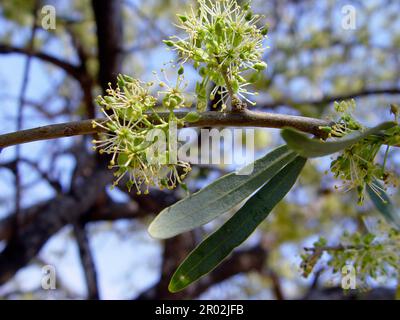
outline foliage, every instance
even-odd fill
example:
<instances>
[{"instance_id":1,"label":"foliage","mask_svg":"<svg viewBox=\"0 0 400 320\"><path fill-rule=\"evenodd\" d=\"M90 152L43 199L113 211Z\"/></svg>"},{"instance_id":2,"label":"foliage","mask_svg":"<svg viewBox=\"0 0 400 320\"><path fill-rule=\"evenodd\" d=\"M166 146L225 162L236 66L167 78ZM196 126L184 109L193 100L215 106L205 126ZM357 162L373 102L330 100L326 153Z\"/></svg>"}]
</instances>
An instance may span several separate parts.
<instances>
[{"instance_id":1,"label":"foliage","mask_svg":"<svg viewBox=\"0 0 400 320\"><path fill-rule=\"evenodd\" d=\"M352 265L356 270L356 274L362 283L366 283L369 278L379 280L380 277L386 276L398 276L400 269L400 232L394 229L389 229L383 224L378 221L378 232L369 232L362 234L358 232L353 233L345 232L343 233L339 244L334 246L327 246L327 239L321 238L315 243L312 248L305 248L305 252L302 256L303 261L301 265L303 271L303 275L307 277L318 262L324 252L329 255L328 264L332 269L332 273L341 273L344 265Z\"/></svg>"},{"instance_id":2,"label":"foliage","mask_svg":"<svg viewBox=\"0 0 400 320\"><path fill-rule=\"evenodd\" d=\"M386 186L396 186L396 180L391 172L387 171L385 167L386 160L390 146L398 144L400 140L400 128L395 121L394 125L380 134L371 134L350 146L345 149L331 164L331 169L336 178L340 178L344 182L344 186L347 190L356 189L358 194L358 203L363 204L366 187L374 191L376 195L380 195L379 191L384 191L376 181L382 180ZM343 127L342 133L345 134L354 130L363 130L363 126L355 120L348 111L349 105L344 103L339 104L335 103L335 110L343 114L339 123L336 123L332 131L335 135ZM386 152L383 164L378 164L375 160L378 153L385 144L386 146ZM355 105L354 99L350 106L354 109Z\"/></svg>"},{"instance_id":3,"label":"foliage","mask_svg":"<svg viewBox=\"0 0 400 320\"><path fill-rule=\"evenodd\" d=\"M203 225L226 213L230 210L239 205L261 187L279 171L295 158L296 154L285 146L281 146L249 165L253 167L251 174L239 175L234 172L221 177L198 192L178 202L162 211L153 221L149 228L149 233L156 238L168 238Z\"/></svg>"},{"instance_id":4,"label":"foliage","mask_svg":"<svg viewBox=\"0 0 400 320\"><path fill-rule=\"evenodd\" d=\"M275 206L289 191L293 186L304 166L306 159L301 157L297 157L282 169L244 204L242 208L235 213L222 227L203 241L185 260L176 271L171 280L169 288L172 292L179 291L209 272L213 269L227 257L233 250L247 239L269 214Z\"/></svg>"},{"instance_id":5,"label":"foliage","mask_svg":"<svg viewBox=\"0 0 400 320\"><path fill-rule=\"evenodd\" d=\"M338 141L328 142L324 142L310 139L305 135L293 129L282 129L282 136L291 148L304 156L314 157L323 156L343 150L339 156L332 162L330 167L334 177L342 180L346 192L354 188L358 194L358 204L362 206L365 194L367 190L377 207L390 222L395 222L399 227L399 215L391 208L385 204L390 200L385 193L385 189L390 186L397 187L397 180L392 172L386 170L385 166L390 146L398 145L400 138L400 126L395 122L387 122L370 129L366 129L357 121L353 117L349 111L350 108L355 109L355 103L354 100L350 102L335 103L335 111L342 116L330 127L325 128L329 137L340 138ZM382 164L376 163L375 159L384 144L386 148L385 158ZM385 182L385 188L380 184L379 180ZM392 113L396 114L393 107L392 108Z\"/></svg>"},{"instance_id":6,"label":"foliage","mask_svg":"<svg viewBox=\"0 0 400 320\"><path fill-rule=\"evenodd\" d=\"M298 131L292 128L284 128L281 134L283 138L290 147L292 149L303 156L311 158L329 155L352 146L356 143L363 140L372 135L378 133L396 126L396 123L392 122L385 122L373 128L369 129L364 132L357 132L353 131L354 134L348 136L339 140L326 142L310 138L305 134Z\"/></svg>"}]
</instances>

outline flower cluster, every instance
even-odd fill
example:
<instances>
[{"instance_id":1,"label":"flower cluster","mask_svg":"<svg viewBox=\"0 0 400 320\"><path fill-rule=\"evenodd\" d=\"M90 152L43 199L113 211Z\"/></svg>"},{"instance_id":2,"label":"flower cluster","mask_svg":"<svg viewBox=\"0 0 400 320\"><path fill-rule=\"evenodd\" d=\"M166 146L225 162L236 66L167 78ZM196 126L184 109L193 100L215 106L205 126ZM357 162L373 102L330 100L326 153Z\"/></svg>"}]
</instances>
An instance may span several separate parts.
<instances>
[{"instance_id":1,"label":"flower cluster","mask_svg":"<svg viewBox=\"0 0 400 320\"><path fill-rule=\"evenodd\" d=\"M332 127L332 131L330 133L330 137L341 137L356 130L362 130L363 126L359 122L355 120L353 114L352 114L356 107L356 103L354 99L348 101L334 102L334 109L336 113L340 115L340 118L335 123Z\"/></svg>"},{"instance_id":2,"label":"flower cluster","mask_svg":"<svg viewBox=\"0 0 400 320\"><path fill-rule=\"evenodd\" d=\"M173 36L169 40L165 40L166 45L177 51L182 64L191 59L198 70L203 80L196 85L196 92L198 100L198 110L204 110L207 103L207 86L210 81L216 84L209 98L213 101L217 94L220 98L213 106L222 104L222 109L226 108L229 98L233 105L242 99L254 105L246 96L257 94L249 91L245 88L250 84L243 76L244 71L252 70L258 72L266 68L266 64L262 61L263 47L263 41L268 31L267 27L261 28L257 26L261 16L252 14L249 3L240 8L235 0L198 0L199 7L196 11L192 8L191 12L186 15L178 15L179 21L178 27L186 31L187 37L183 39L177 36Z\"/></svg>"},{"instance_id":3,"label":"flower cluster","mask_svg":"<svg viewBox=\"0 0 400 320\"><path fill-rule=\"evenodd\" d=\"M188 84L184 80L184 69L182 65L178 70L178 74L177 79L175 84L171 84L166 73L165 69L162 69L161 71L165 79L165 81L160 80L156 72L153 72L159 83L160 91L158 91L158 95L162 95L163 97L162 102L164 107L165 107L171 111L177 109L186 107L190 107L190 104L186 105L186 99L184 94L185 88L186 90Z\"/></svg>"},{"instance_id":4,"label":"flower cluster","mask_svg":"<svg viewBox=\"0 0 400 320\"><path fill-rule=\"evenodd\" d=\"M172 189L183 180L191 168L189 164L183 161L170 159L170 153L169 148L160 148L154 134L158 130L162 132L166 138L165 145L169 146L169 128L172 121L179 122L172 111L166 120L158 114L155 109L157 99L149 93L149 88L154 84L145 83L125 75L119 75L116 89L110 86L105 97L98 96L97 103L102 107L102 111L106 117L106 121L93 121L93 126L98 126L105 130L101 135L99 140L93 140L94 149L111 156L109 168L116 169L114 174L116 179L112 186L116 186L125 176L127 180L126 185L130 191L133 186L139 194L149 192L149 187L156 186L161 189L165 188ZM163 105L171 110L184 103L177 87L164 91Z\"/></svg>"},{"instance_id":5,"label":"flower cluster","mask_svg":"<svg viewBox=\"0 0 400 320\"><path fill-rule=\"evenodd\" d=\"M344 232L339 245L331 246L327 246L327 239L321 238L310 248L305 248L305 253L301 255L302 259L301 267L303 271L303 274L306 278L312 271L324 252L328 253L329 257L328 264L332 269L333 273L341 273L343 266L351 265L355 268L357 277L365 283L368 278L377 279L383 276L398 276L400 269L399 252L400 254L400 232L392 228L388 229L387 225L377 222L378 232L369 232L364 234Z\"/></svg>"},{"instance_id":6,"label":"flower cluster","mask_svg":"<svg viewBox=\"0 0 400 320\"><path fill-rule=\"evenodd\" d=\"M371 135L364 139L345 149L331 164L331 170L336 178L340 179L344 182L343 186L346 191L354 189L358 192L358 202L361 206L363 202L366 188L368 185L379 197L383 189L378 181L383 181L386 186L397 183L390 171L386 170L385 165L386 159L388 152L386 152L383 164L379 164L375 160L383 145L387 145L387 151L390 145L396 145L400 138L400 129L398 125L381 134ZM335 103L335 111L341 114L340 120L336 122L329 134L332 137L341 137L357 130L364 130L363 126L353 118L351 112L355 107L355 103L353 99L352 101L348 102Z\"/></svg>"},{"instance_id":7,"label":"flower cluster","mask_svg":"<svg viewBox=\"0 0 400 320\"><path fill-rule=\"evenodd\" d=\"M203 78L196 88L199 110L204 110L207 103L207 87L210 82L214 82L215 86L210 95L211 100L218 100L214 105L221 105L224 110L230 98L232 106L239 107L242 99L252 103L245 95L256 94L247 91L248 81L243 77L243 73L250 70L259 71L265 69L266 65L261 59L263 52L263 41L269 31L266 27L261 29L257 27L260 17L251 13L249 4L240 7L235 0L198 0L199 7L197 11L192 10L188 15L179 15L180 26L187 34L185 40L175 36L164 42L177 51L180 58L180 67L175 85L171 84L164 70L165 81L158 79L162 105L168 112L162 116L155 111L157 98L150 94L151 83L145 83L124 75L119 75L116 89L110 86L105 97L99 97L97 101L106 117L105 121L94 121L92 125L101 127L105 131L98 140L93 141L94 149L111 156L109 168L116 169L114 187L125 177L128 179L126 185L130 190L133 186L138 193L147 192L151 186L173 188L180 183L190 170L190 164L176 159L170 152L170 128L173 121L179 126L186 121L198 121L199 115L190 111L182 120L176 117L174 109L190 106L183 93L187 86L184 80L183 64L190 59ZM160 150L159 141L151 134L158 130L165 135L168 148ZM221 98L215 99L216 94Z\"/></svg>"}]
</instances>

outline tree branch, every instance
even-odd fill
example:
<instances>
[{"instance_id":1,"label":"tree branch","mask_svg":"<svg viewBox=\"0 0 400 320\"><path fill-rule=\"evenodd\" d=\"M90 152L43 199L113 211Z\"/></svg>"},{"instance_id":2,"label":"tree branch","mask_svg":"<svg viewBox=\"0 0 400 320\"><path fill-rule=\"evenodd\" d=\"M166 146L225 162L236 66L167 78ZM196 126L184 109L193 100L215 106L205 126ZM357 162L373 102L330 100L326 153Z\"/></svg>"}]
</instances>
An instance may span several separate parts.
<instances>
[{"instance_id":1,"label":"tree branch","mask_svg":"<svg viewBox=\"0 0 400 320\"><path fill-rule=\"evenodd\" d=\"M8 281L17 271L28 263L36 255L51 236L57 232L64 226L75 221L92 207L99 196L104 190L105 186L111 181L112 175L105 170L101 170L94 172L89 168L86 176L81 178L81 183L75 189L73 194L60 195L40 206L40 211L35 214L33 220L24 226L20 226L18 234L12 233L4 249L0 254L0 286Z\"/></svg>"},{"instance_id":2,"label":"tree branch","mask_svg":"<svg viewBox=\"0 0 400 320\"><path fill-rule=\"evenodd\" d=\"M24 66L22 83L19 95L17 111L17 120L16 118L17 131L21 130L23 126L24 104L24 99L28 85L29 80L29 76L31 65L31 60L32 56L28 53ZM21 154L21 150L19 145L16 146L15 153L15 207L16 220L15 228L18 228L18 216L20 211L20 207L22 195L21 181L21 177L19 167L19 161ZM37 21L38 9L40 4L40 0L35 0L33 7L33 20L31 28L31 34L28 46L30 52L32 52L34 48L34 44L37 28Z\"/></svg>"},{"instance_id":3,"label":"tree branch","mask_svg":"<svg viewBox=\"0 0 400 320\"><path fill-rule=\"evenodd\" d=\"M92 253L90 247L89 241L85 227L85 225L79 221L73 224L75 237L78 245L81 262L84 272L87 287L88 299L93 300L99 300L99 291L97 279L97 273Z\"/></svg>"},{"instance_id":4,"label":"tree branch","mask_svg":"<svg viewBox=\"0 0 400 320\"><path fill-rule=\"evenodd\" d=\"M191 127L218 126L225 127L229 126L236 127L258 127L273 128L292 127L304 132L310 133L319 136L324 136L325 132L319 128L322 126L329 126L332 122L325 120L296 116L246 110L242 112L226 113L217 112L213 111L201 113L199 121L192 123L186 123L184 127ZM44 126L1 135L0 136L0 148L4 148L10 146L29 142L81 135L85 135L103 131L100 127L93 128L91 119L80 121ZM167 119L169 113L163 112L159 114L162 118ZM177 115L184 117L187 113L180 111ZM96 121L107 121L104 119L96 119ZM156 122L156 120L150 116L150 120Z\"/></svg>"},{"instance_id":5,"label":"tree branch","mask_svg":"<svg viewBox=\"0 0 400 320\"><path fill-rule=\"evenodd\" d=\"M54 65L64 70L68 74L79 81L81 77L81 73L79 67L75 66L74 65L45 53L32 50L28 48L20 48L3 44L0 44L0 54L9 54L13 53L22 54L34 57L43 61Z\"/></svg>"},{"instance_id":6,"label":"tree branch","mask_svg":"<svg viewBox=\"0 0 400 320\"><path fill-rule=\"evenodd\" d=\"M339 94L330 96L326 96L320 99L310 100L305 100L297 101L289 99L283 99L268 103L257 105L258 108L263 109L271 109L286 105L294 106L305 105L312 105L316 106L323 105L331 103L335 101L347 100L349 99L368 96L385 94L390 95L400 95L400 88L396 87L392 87L390 88L379 88L365 89L357 91L350 93Z\"/></svg>"},{"instance_id":7,"label":"tree branch","mask_svg":"<svg viewBox=\"0 0 400 320\"><path fill-rule=\"evenodd\" d=\"M20 158L18 163L23 163L29 166L39 174L41 178L47 182L57 193L61 193L62 189L62 186L60 182L55 179L52 178L49 173L41 169L38 163L29 159L25 158ZM5 163L0 163L0 167L8 169L15 174L16 172L17 160L13 160Z\"/></svg>"},{"instance_id":8,"label":"tree branch","mask_svg":"<svg viewBox=\"0 0 400 320\"><path fill-rule=\"evenodd\" d=\"M123 28L122 5L122 0L116 0L112 1L106 0L92 0L92 5L96 26L99 68L98 81L104 92L108 87L108 83L110 82L114 83L119 72L120 73L122 68L123 50L122 46L123 40Z\"/></svg>"},{"instance_id":9,"label":"tree branch","mask_svg":"<svg viewBox=\"0 0 400 320\"><path fill-rule=\"evenodd\" d=\"M94 82L87 70L86 66L85 61L81 61L81 65L74 65L70 63L42 52L35 51L31 48L20 48L7 45L3 44L0 44L0 54L9 54L14 53L27 55L29 57L34 57L43 61L51 64L61 69L80 83L82 90L84 94L84 100L88 110L89 117L94 116L94 106L92 92L92 87ZM83 56L79 54L79 47L77 50L80 58Z\"/></svg>"},{"instance_id":10,"label":"tree branch","mask_svg":"<svg viewBox=\"0 0 400 320\"><path fill-rule=\"evenodd\" d=\"M133 219L142 218L160 211L177 200L169 192L156 191L145 197L135 197L135 202L123 203L115 203L104 194L105 185L112 180L112 176L108 170L101 170L97 169L93 174L87 172L82 182L76 188L74 194L59 195L49 200L21 211L20 233L16 234L13 227L16 214L11 214L0 220L0 240L7 242L5 248L0 254L0 286L12 278L17 271L28 264L37 254L46 242L65 225L79 222L84 224L96 221L113 221L121 219Z\"/></svg>"}]
</instances>

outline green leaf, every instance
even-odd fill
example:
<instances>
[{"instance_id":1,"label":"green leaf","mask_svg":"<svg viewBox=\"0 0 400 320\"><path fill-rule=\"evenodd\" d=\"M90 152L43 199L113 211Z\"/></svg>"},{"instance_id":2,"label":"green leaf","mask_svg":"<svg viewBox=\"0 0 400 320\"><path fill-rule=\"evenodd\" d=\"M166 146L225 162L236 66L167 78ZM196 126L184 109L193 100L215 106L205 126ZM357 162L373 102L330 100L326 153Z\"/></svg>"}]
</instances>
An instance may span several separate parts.
<instances>
[{"instance_id":1,"label":"green leaf","mask_svg":"<svg viewBox=\"0 0 400 320\"><path fill-rule=\"evenodd\" d=\"M383 215L387 222L391 224L400 230L400 213L394 206L391 201L389 197L383 189L383 186L376 180L374 180L373 183L376 187L374 191L370 186L367 186L367 191L373 203L379 212Z\"/></svg>"},{"instance_id":2,"label":"green leaf","mask_svg":"<svg viewBox=\"0 0 400 320\"><path fill-rule=\"evenodd\" d=\"M235 173L231 173L220 178L201 190L165 209L156 217L149 227L149 232L151 236L162 239L172 237L178 234L191 230L208 222L214 219L233 208L247 198L264 184L282 168L289 162L295 158L296 154L285 145L277 148L262 158L251 164L254 165L253 171L248 175L239 175Z\"/></svg>"},{"instance_id":3,"label":"green leaf","mask_svg":"<svg viewBox=\"0 0 400 320\"><path fill-rule=\"evenodd\" d=\"M349 135L337 141L323 142L319 140L310 138L305 134L294 129L290 128L285 128L281 130L281 135L291 149L295 151L302 156L310 158L313 157L320 157L334 153L344 149L373 134L379 133L381 131L389 129L397 125L397 122L385 122L375 127L362 132L357 132Z\"/></svg>"},{"instance_id":4,"label":"green leaf","mask_svg":"<svg viewBox=\"0 0 400 320\"><path fill-rule=\"evenodd\" d=\"M191 253L179 267L174 274L169 285L169 290L172 292L180 291L204 275L211 271L229 255L232 251L249 237L260 223L264 220L275 206L288 192L292 187L297 179L307 159L301 157L297 157L279 172L264 186L252 197L248 200L242 208L219 229L207 238L196 248Z\"/></svg>"}]
</instances>

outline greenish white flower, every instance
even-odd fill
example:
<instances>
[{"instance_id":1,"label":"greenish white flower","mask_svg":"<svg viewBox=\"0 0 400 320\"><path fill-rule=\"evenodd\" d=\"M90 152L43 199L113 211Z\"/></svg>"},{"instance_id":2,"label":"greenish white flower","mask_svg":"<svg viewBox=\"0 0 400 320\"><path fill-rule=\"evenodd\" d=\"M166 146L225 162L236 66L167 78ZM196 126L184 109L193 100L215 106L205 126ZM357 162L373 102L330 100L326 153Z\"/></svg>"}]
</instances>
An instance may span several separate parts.
<instances>
[{"instance_id":1,"label":"greenish white flower","mask_svg":"<svg viewBox=\"0 0 400 320\"><path fill-rule=\"evenodd\" d=\"M178 15L179 23L178 27L187 33L185 38L174 36L164 42L177 52L181 63L192 61L203 79L196 85L196 92L198 99L198 109L204 110L207 100L207 84L212 81L215 85L215 89L211 93L211 98L217 94L222 97L216 104L220 103L224 106L228 105L228 100L243 99L251 104L255 104L246 97L256 94L247 90L249 83L244 77L245 73L252 70L258 72L266 69L266 64L262 60L264 49L263 44L268 28L259 28L257 24L261 17L252 13L249 4L242 7L234 0L198 0L198 10L191 9L191 12L185 15Z\"/></svg>"},{"instance_id":2,"label":"greenish white flower","mask_svg":"<svg viewBox=\"0 0 400 320\"><path fill-rule=\"evenodd\" d=\"M100 126L105 132L101 134L99 140L93 140L94 148L101 154L109 154L111 158L108 169L114 169L115 180L113 186L117 185L123 178L127 179L126 185L128 189L135 188L138 194L148 193L150 187L155 187L172 189L181 183L191 169L189 163L179 160L174 163L170 163L169 150L163 150L155 154L150 153L151 148L155 145L157 141L148 139L152 130L158 129L163 131L168 140L169 126L171 121L176 121L173 112L167 121L159 117L155 109L157 99L150 94L149 89L152 83L145 83L124 75L119 75L116 90L111 87L107 90L107 95L96 99L106 117L105 121L93 121L93 126ZM149 120L149 115L153 115L157 121L157 125ZM173 94L169 90L170 99L173 99L173 95L178 93L173 90ZM179 107L179 103L173 106Z\"/></svg>"},{"instance_id":3,"label":"greenish white flower","mask_svg":"<svg viewBox=\"0 0 400 320\"><path fill-rule=\"evenodd\" d=\"M186 107L190 107L190 103L187 103L187 99L185 95L185 91L188 85L185 81L183 65L178 69L178 74L176 79L175 84L172 84L167 75L164 68L161 71L164 77L165 81L160 80L156 72L153 73L157 79L159 83L160 89L157 94L162 96L162 102L163 106L172 111L172 110Z\"/></svg>"},{"instance_id":4,"label":"greenish white flower","mask_svg":"<svg viewBox=\"0 0 400 320\"><path fill-rule=\"evenodd\" d=\"M382 146L388 146L396 144L400 136L400 131L399 126L396 126L379 135L372 135L345 149L331 164L331 170L335 177L343 181L342 188L346 191L354 189L357 191L359 204L363 203L367 185L380 197L381 192L384 191L376 181L382 181L385 186L391 185L396 185L397 181L390 172L386 169L384 164L379 164L375 160ZM340 119L330 128L329 137L339 138L357 130L366 130L358 121L353 118L352 112L355 108L355 102L353 99L349 101L335 102L335 111L340 115Z\"/></svg>"}]
</instances>

